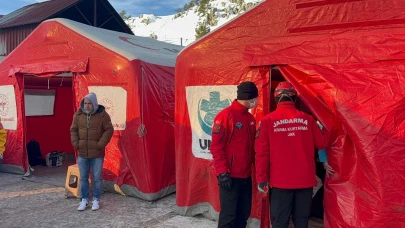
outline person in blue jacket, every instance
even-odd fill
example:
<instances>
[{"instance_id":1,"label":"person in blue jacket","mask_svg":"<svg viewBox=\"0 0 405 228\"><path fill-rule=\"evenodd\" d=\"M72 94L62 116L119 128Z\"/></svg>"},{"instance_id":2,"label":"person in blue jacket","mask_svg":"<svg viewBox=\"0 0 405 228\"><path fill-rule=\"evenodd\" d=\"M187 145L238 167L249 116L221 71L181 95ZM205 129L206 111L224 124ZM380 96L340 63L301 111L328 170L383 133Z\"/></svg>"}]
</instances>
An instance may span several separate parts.
<instances>
[{"instance_id":1,"label":"person in blue jacket","mask_svg":"<svg viewBox=\"0 0 405 228\"><path fill-rule=\"evenodd\" d=\"M318 151L319 161L324 164L323 165L326 171L327 176L332 175L333 175L334 171L332 167L328 164L326 149L322 149L324 150L320 150Z\"/></svg>"},{"instance_id":2,"label":"person in blue jacket","mask_svg":"<svg viewBox=\"0 0 405 228\"><path fill-rule=\"evenodd\" d=\"M326 149L323 149L318 151L319 160L323 165L326 171L327 176L332 175L333 175L334 171L332 167L328 164L327 155ZM319 127L322 131L323 126L317 121Z\"/></svg>"}]
</instances>

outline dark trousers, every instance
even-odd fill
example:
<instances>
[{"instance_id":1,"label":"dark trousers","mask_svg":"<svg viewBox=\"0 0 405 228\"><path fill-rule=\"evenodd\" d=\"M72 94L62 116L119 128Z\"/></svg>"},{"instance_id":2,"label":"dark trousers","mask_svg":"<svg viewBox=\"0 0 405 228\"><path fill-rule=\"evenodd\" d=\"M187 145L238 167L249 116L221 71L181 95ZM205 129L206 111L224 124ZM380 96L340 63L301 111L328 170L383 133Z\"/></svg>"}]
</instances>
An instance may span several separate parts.
<instances>
[{"instance_id":1,"label":"dark trousers","mask_svg":"<svg viewBox=\"0 0 405 228\"><path fill-rule=\"evenodd\" d=\"M311 211L310 216L312 217L316 217L322 219L323 219L324 213L324 207L323 203L324 199L324 185L317 191L317 192L315 196L314 196L312 200ZM326 172L321 162L316 162L316 176L317 176L322 180L323 184L324 184L325 184L325 180Z\"/></svg>"},{"instance_id":2,"label":"dark trousers","mask_svg":"<svg viewBox=\"0 0 405 228\"><path fill-rule=\"evenodd\" d=\"M313 188L297 189L286 189L272 188L271 191L270 210L272 218L273 224L272 228L288 228L289 224L290 216L292 213L292 219L294 224L294 228L308 228L308 221L310 213L311 205L312 200Z\"/></svg>"},{"instance_id":3,"label":"dark trousers","mask_svg":"<svg viewBox=\"0 0 405 228\"><path fill-rule=\"evenodd\" d=\"M232 178L232 187L230 191L226 190L220 187L220 200L221 210L219 215L218 228L245 228L249 217L251 212L252 194L252 181L251 177L247 178Z\"/></svg>"}]
</instances>

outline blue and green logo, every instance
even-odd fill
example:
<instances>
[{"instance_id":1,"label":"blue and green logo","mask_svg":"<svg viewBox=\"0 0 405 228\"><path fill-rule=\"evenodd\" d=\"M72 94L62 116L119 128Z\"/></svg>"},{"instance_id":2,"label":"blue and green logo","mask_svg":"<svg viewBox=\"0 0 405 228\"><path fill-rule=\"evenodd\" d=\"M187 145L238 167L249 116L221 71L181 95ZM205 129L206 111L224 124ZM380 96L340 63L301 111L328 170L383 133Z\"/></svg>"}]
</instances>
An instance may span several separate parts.
<instances>
[{"instance_id":1,"label":"blue and green logo","mask_svg":"<svg viewBox=\"0 0 405 228\"><path fill-rule=\"evenodd\" d=\"M200 100L198 104L198 120L201 127L203 131L207 134L211 136L212 134L212 128L214 120L214 119L218 113L231 104L231 100L229 99L220 100L220 92L216 91L212 91L214 92L210 92L209 100L203 99Z\"/></svg>"}]
</instances>

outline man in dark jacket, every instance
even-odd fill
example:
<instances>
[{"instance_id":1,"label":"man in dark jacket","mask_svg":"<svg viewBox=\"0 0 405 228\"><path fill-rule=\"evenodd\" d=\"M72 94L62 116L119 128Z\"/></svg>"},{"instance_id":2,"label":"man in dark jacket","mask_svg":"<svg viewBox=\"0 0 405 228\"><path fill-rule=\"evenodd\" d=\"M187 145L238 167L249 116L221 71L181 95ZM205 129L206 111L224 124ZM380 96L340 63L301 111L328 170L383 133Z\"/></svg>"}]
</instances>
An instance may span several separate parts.
<instances>
[{"instance_id":1,"label":"man in dark jacket","mask_svg":"<svg viewBox=\"0 0 405 228\"><path fill-rule=\"evenodd\" d=\"M218 225L219 228L239 228L246 227L247 221L251 213L252 191L252 185L251 172L254 155L254 140L256 129L255 120L253 115L247 111L257 106L258 89L253 82L247 81L240 84L237 88L237 98L231 105L220 112L215 118L212 133L212 142L210 148L212 154L220 188L220 200L221 208Z\"/></svg>"},{"instance_id":2,"label":"man in dark jacket","mask_svg":"<svg viewBox=\"0 0 405 228\"><path fill-rule=\"evenodd\" d=\"M89 183L88 178L91 167L94 184L93 182L93 195L92 210L98 210L102 187L102 170L105 153L105 148L111 139L114 130L111 121L110 117L103 106L98 104L96 94L90 93L84 97L80 104L80 108L74 115L73 122L70 128L72 145L78 152L78 164L80 176L80 187L82 200L77 210L82 211L87 207L89 200Z\"/></svg>"},{"instance_id":3,"label":"man in dark jacket","mask_svg":"<svg viewBox=\"0 0 405 228\"><path fill-rule=\"evenodd\" d=\"M274 96L276 99L277 109L264 117L260 123L255 143L256 159L256 174L258 185L258 189L263 193L267 193L266 188L271 186L271 214L274 221L273 228L287 228L289 224L289 220L291 211L295 228L308 228L308 220L310 212L313 190L313 188L317 183L315 176L314 147L318 149L323 149L328 145L329 139L329 132L325 129L322 131L318 126L315 120L309 115L296 109L295 105L296 97L296 92L292 85L288 82L281 82L276 89Z\"/></svg>"}]
</instances>

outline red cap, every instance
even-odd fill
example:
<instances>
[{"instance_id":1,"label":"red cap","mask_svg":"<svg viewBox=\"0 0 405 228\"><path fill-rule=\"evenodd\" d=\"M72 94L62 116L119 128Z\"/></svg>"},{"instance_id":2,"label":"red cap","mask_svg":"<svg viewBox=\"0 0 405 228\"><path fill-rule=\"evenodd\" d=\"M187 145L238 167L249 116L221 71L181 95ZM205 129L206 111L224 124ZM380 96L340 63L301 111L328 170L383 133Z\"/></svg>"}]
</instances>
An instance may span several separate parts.
<instances>
[{"instance_id":1,"label":"red cap","mask_svg":"<svg viewBox=\"0 0 405 228\"><path fill-rule=\"evenodd\" d=\"M296 92L294 88L290 83L286 81L282 81L284 82L280 82L275 90L274 95L274 97L277 97L281 95L281 94L285 95L289 97L297 95L296 94Z\"/></svg>"}]
</instances>

